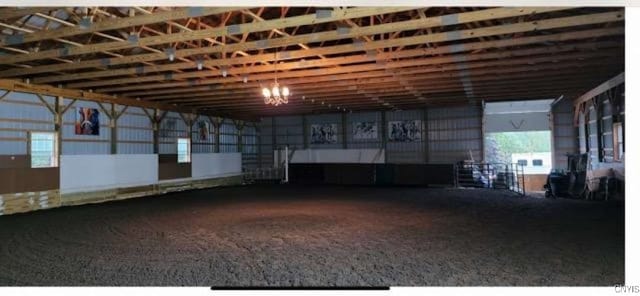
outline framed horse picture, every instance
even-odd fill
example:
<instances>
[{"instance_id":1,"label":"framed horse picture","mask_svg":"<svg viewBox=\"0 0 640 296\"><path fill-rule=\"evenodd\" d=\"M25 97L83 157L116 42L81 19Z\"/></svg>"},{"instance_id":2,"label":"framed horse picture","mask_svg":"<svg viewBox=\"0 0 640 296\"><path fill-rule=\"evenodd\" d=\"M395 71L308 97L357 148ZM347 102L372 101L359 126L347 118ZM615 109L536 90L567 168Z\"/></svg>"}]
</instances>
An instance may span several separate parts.
<instances>
[{"instance_id":1,"label":"framed horse picture","mask_svg":"<svg viewBox=\"0 0 640 296\"><path fill-rule=\"evenodd\" d=\"M97 109L81 107L76 109L75 134L78 135L99 135L100 131L100 113Z\"/></svg>"}]
</instances>

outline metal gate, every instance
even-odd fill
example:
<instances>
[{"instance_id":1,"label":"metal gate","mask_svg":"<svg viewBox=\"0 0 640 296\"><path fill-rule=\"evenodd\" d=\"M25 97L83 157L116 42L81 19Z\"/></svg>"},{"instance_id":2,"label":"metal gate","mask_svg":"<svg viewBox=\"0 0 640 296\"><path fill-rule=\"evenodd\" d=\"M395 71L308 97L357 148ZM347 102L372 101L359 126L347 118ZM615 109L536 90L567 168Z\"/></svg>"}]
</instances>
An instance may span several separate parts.
<instances>
[{"instance_id":1,"label":"metal gate","mask_svg":"<svg viewBox=\"0 0 640 296\"><path fill-rule=\"evenodd\" d=\"M525 191L524 166L516 163L502 164L504 163L484 163L462 162L455 165L455 186L461 188L480 188L503 189L509 190L525 196Z\"/></svg>"},{"instance_id":2,"label":"metal gate","mask_svg":"<svg viewBox=\"0 0 640 296\"><path fill-rule=\"evenodd\" d=\"M274 154L278 156L274 158L274 167L261 167L249 169L243 168L243 175L244 183L249 184L266 184L264 183L273 184L288 183L288 172L290 159L294 151L290 151L287 146L282 150L276 150Z\"/></svg>"}]
</instances>

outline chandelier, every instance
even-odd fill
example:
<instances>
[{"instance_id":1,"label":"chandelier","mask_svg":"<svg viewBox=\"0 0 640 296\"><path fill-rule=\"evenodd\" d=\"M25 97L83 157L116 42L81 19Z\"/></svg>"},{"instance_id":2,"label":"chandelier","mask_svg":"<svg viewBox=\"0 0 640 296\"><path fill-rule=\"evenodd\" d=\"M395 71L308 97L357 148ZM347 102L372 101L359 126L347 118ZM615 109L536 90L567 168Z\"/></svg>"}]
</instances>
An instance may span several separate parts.
<instances>
[{"instance_id":1,"label":"chandelier","mask_svg":"<svg viewBox=\"0 0 640 296\"><path fill-rule=\"evenodd\" d=\"M274 52L274 60L275 58L274 66L274 70L275 78L274 83L271 84L271 90L267 87L262 87L262 95L264 96L264 100L265 104L269 105L270 104L276 106L283 104L288 104L288 97L290 94L289 89L285 86L280 87L278 83L277 76L277 52Z\"/></svg>"}]
</instances>

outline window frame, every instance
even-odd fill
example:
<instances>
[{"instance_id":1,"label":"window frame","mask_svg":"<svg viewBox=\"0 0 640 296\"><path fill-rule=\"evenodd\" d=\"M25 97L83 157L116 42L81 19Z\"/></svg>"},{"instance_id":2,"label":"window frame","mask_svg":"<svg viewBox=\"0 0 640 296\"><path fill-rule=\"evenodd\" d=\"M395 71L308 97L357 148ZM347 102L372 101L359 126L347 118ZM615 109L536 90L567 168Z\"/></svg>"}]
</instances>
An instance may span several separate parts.
<instances>
[{"instance_id":1,"label":"window frame","mask_svg":"<svg viewBox=\"0 0 640 296\"><path fill-rule=\"evenodd\" d=\"M620 122L614 122L612 126L613 134L613 144L614 148L613 149L614 155L613 160L617 162L621 162L624 156L624 125ZM622 130L621 134L618 130ZM619 152L622 151L622 153Z\"/></svg>"},{"instance_id":2,"label":"window frame","mask_svg":"<svg viewBox=\"0 0 640 296\"><path fill-rule=\"evenodd\" d=\"M59 167L59 160L58 141L59 141L58 137L58 133L54 132L39 132L41 131L36 132L30 131L28 134L28 153L30 157L30 168L36 169L45 168L55 168ZM45 166L34 166L33 159L33 145L35 135L52 135L51 165Z\"/></svg>"},{"instance_id":3,"label":"window frame","mask_svg":"<svg viewBox=\"0 0 640 296\"><path fill-rule=\"evenodd\" d=\"M528 166L528 160L526 159L517 159L516 163L519 165L523 165L521 166L526 167Z\"/></svg>"},{"instance_id":4,"label":"window frame","mask_svg":"<svg viewBox=\"0 0 640 296\"><path fill-rule=\"evenodd\" d=\"M177 162L180 163L191 163L191 152L192 154L191 147L191 139L187 137L178 137L176 141ZM185 161L181 161L180 152L181 140L186 141L186 147L187 151L186 155L186 159Z\"/></svg>"},{"instance_id":5,"label":"window frame","mask_svg":"<svg viewBox=\"0 0 640 296\"><path fill-rule=\"evenodd\" d=\"M532 166L544 166L544 163L543 159L532 159ZM537 161L539 161L539 164L536 164Z\"/></svg>"}]
</instances>

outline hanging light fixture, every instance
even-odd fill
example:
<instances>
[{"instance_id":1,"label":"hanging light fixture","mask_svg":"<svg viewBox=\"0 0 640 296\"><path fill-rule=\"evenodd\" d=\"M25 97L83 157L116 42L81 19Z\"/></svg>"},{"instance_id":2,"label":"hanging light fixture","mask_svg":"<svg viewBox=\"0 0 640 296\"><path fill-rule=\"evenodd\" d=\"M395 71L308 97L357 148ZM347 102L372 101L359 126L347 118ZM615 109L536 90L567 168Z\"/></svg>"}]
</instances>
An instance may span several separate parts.
<instances>
[{"instance_id":1,"label":"hanging light fixture","mask_svg":"<svg viewBox=\"0 0 640 296\"><path fill-rule=\"evenodd\" d=\"M204 61L202 57L198 57L196 60L197 68L198 70L202 70L204 65Z\"/></svg>"},{"instance_id":2,"label":"hanging light fixture","mask_svg":"<svg viewBox=\"0 0 640 296\"><path fill-rule=\"evenodd\" d=\"M286 86L280 87L280 86L277 80L277 52L274 52L274 71L275 77L274 82L271 86L271 90L267 87L262 87L262 92L264 99L265 104L270 104L276 106L283 104L288 104L288 97L290 94L289 90Z\"/></svg>"}]
</instances>

